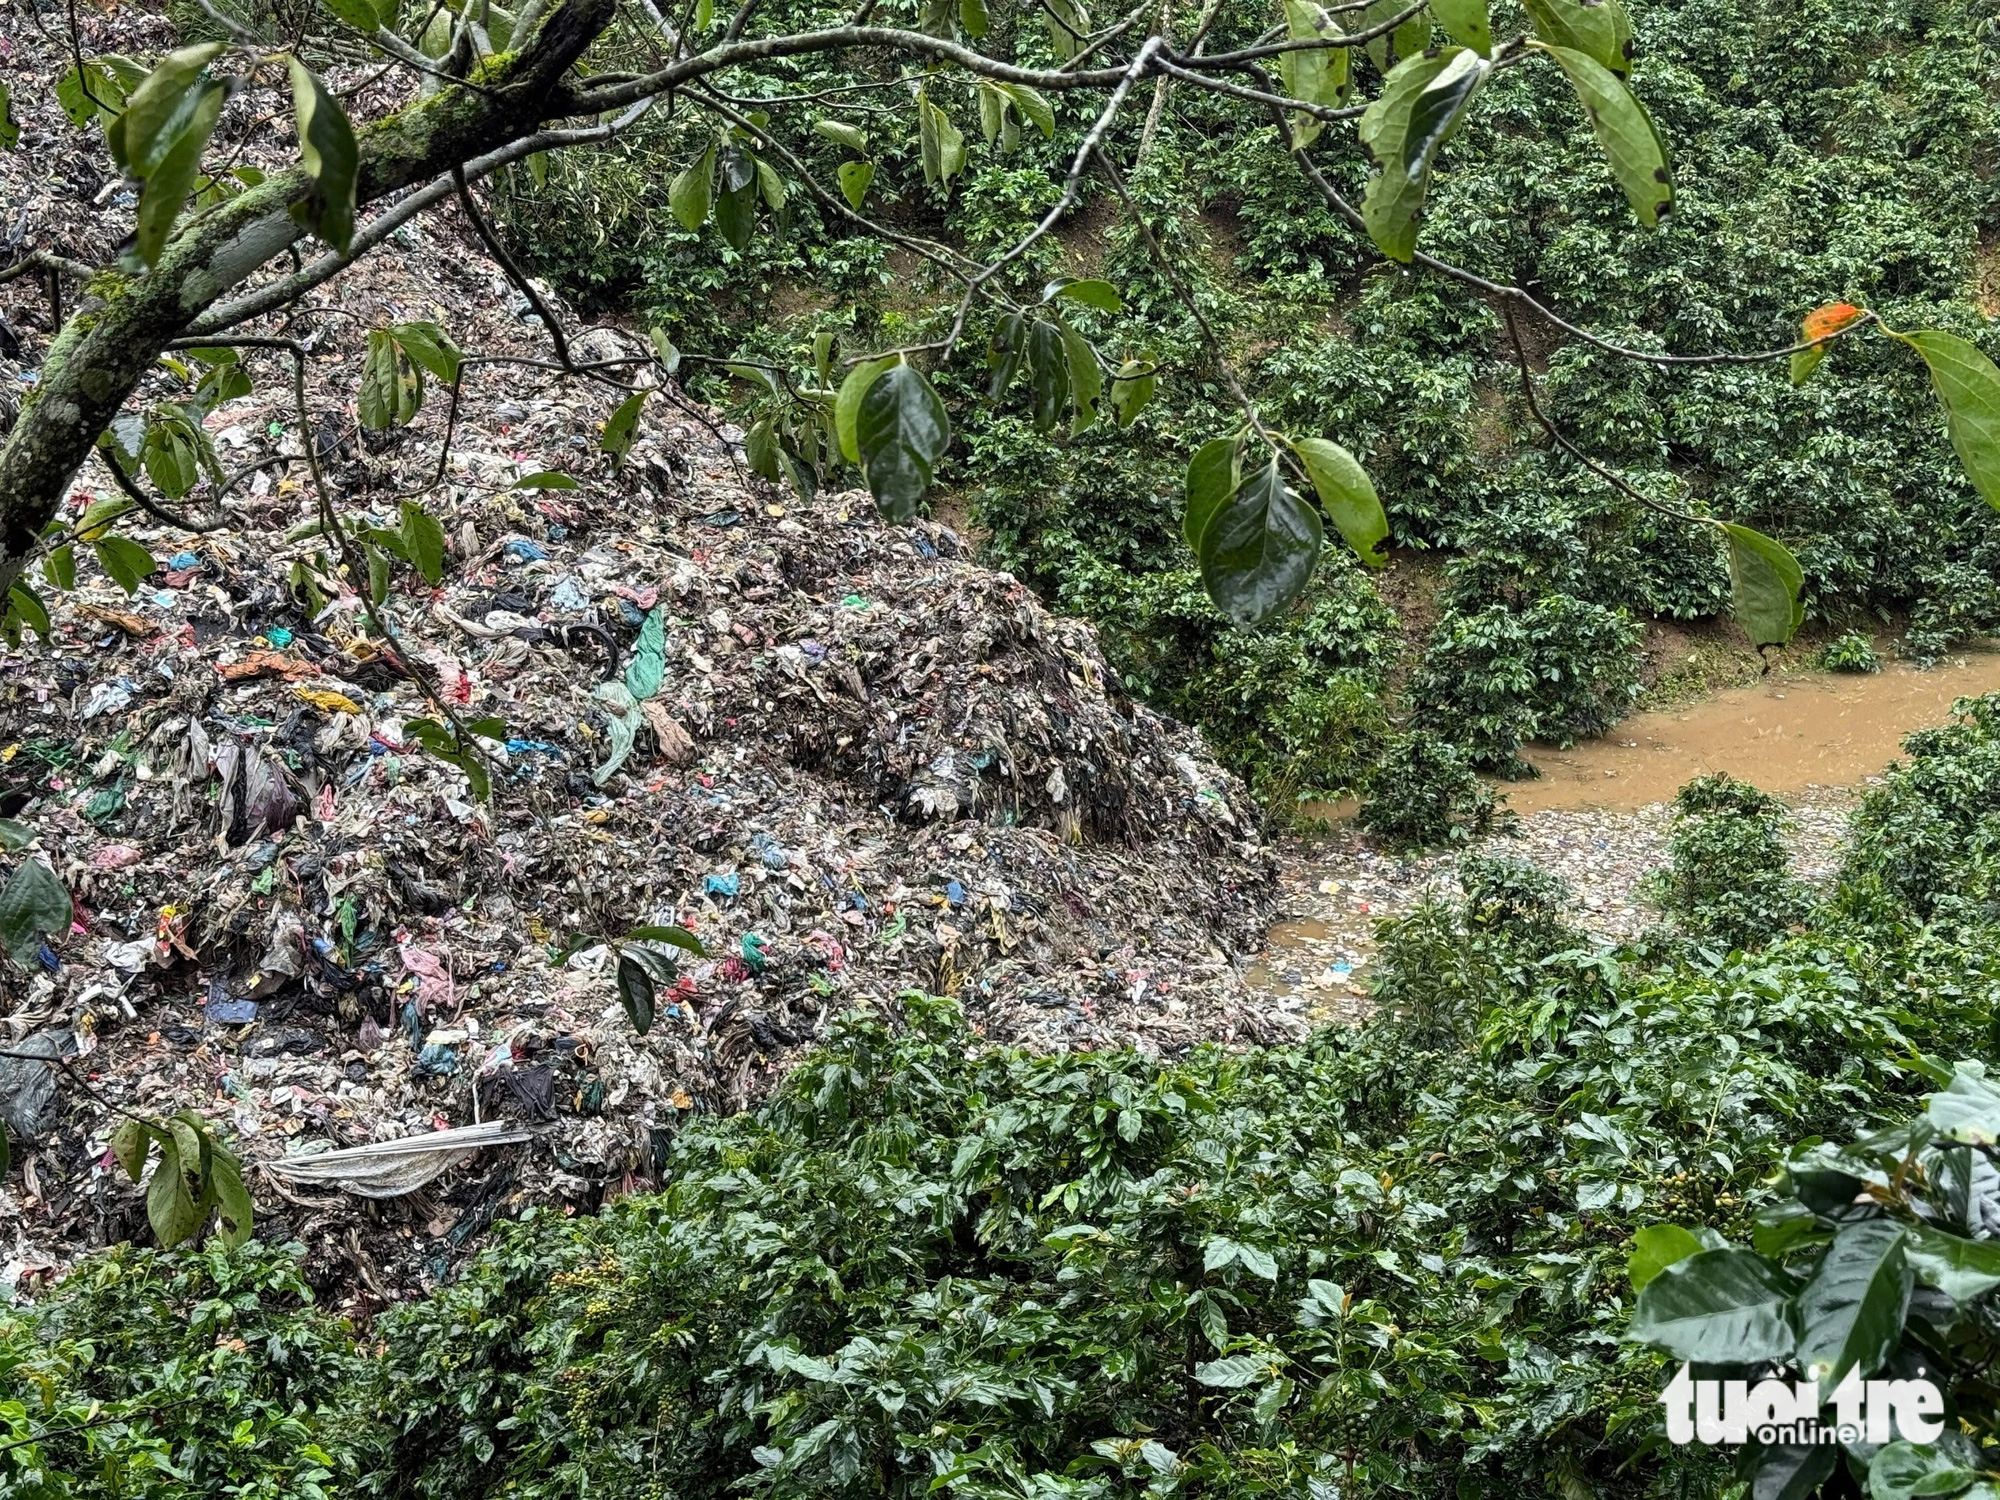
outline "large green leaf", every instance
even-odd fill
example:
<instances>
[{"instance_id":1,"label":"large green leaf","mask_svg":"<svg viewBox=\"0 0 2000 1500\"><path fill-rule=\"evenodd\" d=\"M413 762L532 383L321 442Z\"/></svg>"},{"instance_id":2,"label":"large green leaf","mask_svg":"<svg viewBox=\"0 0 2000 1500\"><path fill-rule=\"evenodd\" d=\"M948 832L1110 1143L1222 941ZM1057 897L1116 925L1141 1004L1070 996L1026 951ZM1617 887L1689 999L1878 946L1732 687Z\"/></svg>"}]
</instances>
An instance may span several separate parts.
<instances>
[{"instance_id":1,"label":"large green leaf","mask_svg":"<svg viewBox=\"0 0 2000 1500\"><path fill-rule=\"evenodd\" d=\"M718 164L718 191L714 206L715 223L726 244L739 251L745 249L754 235L757 197L757 164L749 153L735 146L723 149Z\"/></svg>"},{"instance_id":2,"label":"large green leaf","mask_svg":"<svg viewBox=\"0 0 2000 1500\"><path fill-rule=\"evenodd\" d=\"M1239 1388L1252 1384L1269 1373L1270 1361L1246 1355L1237 1355L1200 1363L1195 1370L1195 1379L1204 1385L1225 1389Z\"/></svg>"},{"instance_id":3,"label":"large green leaf","mask_svg":"<svg viewBox=\"0 0 2000 1500\"><path fill-rule=\"evenodd\" d=\"M212 1146L208 1197L212 1196L219 1211L217 1238L228 1249L236 1248L250 1238L254 1220L254 1204L242 1180L240 1164L230 1152Z\"/></svg>"},{"instance_id":4,"label":"large green leaf","mask_svg":"<svg viewBox=\"0 0 2000 1500\"><path fill-rule=\"evenodd\" d=\"M1350 49L1317 47L1280 54L1280 79L1287 96L1310 104L1333 105L1344 99L1350 83ZM1286 0L1287 39L1295 42L1340 35L1340 28L1325 9L1311 0ZM1305 112L1294 112L1292 123L1294 146L1300 149L1312 143L1324 129L1324 122Z\"/></svg>"},{"instance_id":5,"label":"large green leaf","mask_svg":"<svg viewBox=\"0 0 2000 1500\"><path fill-rule=\"evenodd\" d=\"M1962 1306L2000 1285L2000 1242L1968 1240L1925 1225L1915 1225L1907 1229L1904 1253L1917 1279L1940 1290Z\"/></svg>"},{"instance_id":6,"label":"large green leaf","mask_svg":"<svg viewBox=\"0 0 2000 1500\"><path fill-rule=\"evenodd\" d=\"M1472 101L1490 72L1490 65L1474 51L1455 48L1444 68L1419 92L1412 103L1403 146L1403 165L1405 174L1413 179L1429 171L1441 146L1458 127Z\"/></svg>"},{"instance_id":7,"label":"large green leaf","mask_svg":"<svg viewBox=\"0 0 2000 1500\"><path fill-rule=\"evenodd\" d=\"M407 557L427 582L434 586L441 582L446 545L442 525L416 501L406 500L401 503L399 528Z\"/></svg>"},{"instance_id":8,"label":"large green leaf","mask_svg":"<svg viewBox=\"0 0 2000 1500\"><path fill-rule=\"evenodd\" d=\"M1383 567L1387 560L1376 548L1388 535L1388 521L1370 477L1351 453L1340 445L1324 438L1307 438L1293 444L1325 512L1349 546L1365 565Z\"/></svg>"},{"instance_id":9,"label":"large green leaf","mask_svg":"<svg viewBox=\"0 0 2000 1500\"><path fill-rule=\"evenodd\" d=\"M92 545L93 551L104 570L129 595L135 593L140 585L159 565L144 546L125 536L106 536Z\"/></svg>"},{"instance_id":10,"label":"large green leaf","mask_svg":"<svg viewBox=\"0 0 2000 1500\"><path fill-rule=\"evenodd\" d=\"M151 1131L139 1119L124 1119L110 1139L109 1149L132 1183L138 1184L143 1176L147 1155L153 1139Z\"/></svg>"},{"instance_id":11,"label":"large green leaf","mask_svg":"<svg viewBox=\"0 0 2000 1500\"><path fill-rule=\"evenodd\" d=\"M1202 535L1215 514L1238 488L1241 439L1232 437L1215 439L1203 445L1192 457L1186 470L1183 536L1190 548L1199 553Z\"/></svg>"},{"instance_id":12,"label":"large green leaf","mask_svg":"<svg viewBox=\"0 0 2000 1500\"><path fill-rule=\"evenodd\" d=\"M1430 13L1453 41L1474 50L1483 57L1491 56L1492 40L1489 11L1486 0L1430 0Z\"/></svg>"},{"instance_id":13,"label":"large green leaf","mask_svg":"<svg viewBox=\"0 0 2000 1500\"><path fill-rule=\"evenodd\" d=\"M204 1216L190 1192L181 1153L174 1136L160 1139L161 1153L146 1191L147 1216L161 1247L170 1248L186 1239L198 1229Z\"/></svg>"},{"instance_id":14,"label":"large green leaf","mask_svg":"<svg viewBox=\"0 0 2000 1500\"><path fill-rule=\"evenodd\" d=\"M1755 646L1787 644L1802 621L1804 608L1799 596L1803 580L1802 570L1790 552L1775 540L1749 528L1732 523L1720 523L1729 545L1733 613Z\"/></svg>"},{"instance_id":15,"label":"large green leaf","mask_svg":"<svg viewBox=\"0 0 2000 1500\"><path fill-rule=\"evenodd\" d=\"M856 439L864 476L885 518L898 523L911 519L931 482L934 466L949 445L950 427L943 403L922 373L906 362L883 373L862 398L856 424Z\"/></svg>"},{"instance_id":16,"label":"large green leaf","mask_svg":"<svg viewBox=\"0 0 2000 1500\"><path fill-rule=\"evenodd\" d=\"M1807 1378L1821 1381L1823 1389L1837 1385L1850 1369L1859 1369L1864 1377L1874 1373L1899 1344L1914 1278L1905 1254L1903 1227L1891 1220L1876 1218L1849 1224L1838 1232L1797 1301L1797 1318L1800 1329L1797 1358Z\"/></svg>"},{"instance_id":17,"label":"large green leaf","mask_svg":"<svg viewBox=\"0 0 2000 1500\"><path fill-rule=\"evenodd\" d=\"M168 54L129 94L123 113L107 128L107 142L117 163L131 176L143 179L151 175L178 141L210 85L205 73L209 65L227 49L223 42L210 42L178 49Z\"/></svg>"},{"instance_id":18,"label":"large green leaf","mask_svg":"<svg viewBox=\"0 0 2000 1500\"><path fill-rule=\"evenodd\" d=\"M45 935L59 936L68 932L73 914L69 893L53 872L40 861L31 857L23 859L0 892L0 944L18 963L32 960Z\"/></svg>"},{"instance_id":19,"label":"large green leaf","mask_svg":"<svg viewBox=\"0 0 2000 1500\"><path fill-rule=\"evenodd\" d=\"M1990 505L2000 509L2000 369L1968 341L1943 331L1926 330L1907 335L1907 340L1926 360L1937 392L1946 409L1950 440L1976 490Z\"/></svg>"},{"instance_id":20,"label":"large green leaf","mask_svg":"<svg viewBox=\"0 0 2000 1500\"><path fill-rule=\"evenodd\" d=\"M676 219L688 231L698 230L707 219L711 208L716 149L712 143L700 158L676 176L669 186L669 206Z\"/></svg>"},{"instance_id":21,"label":"large green leaf","mask_svg":"<svg viewBox=\"0 0 2000 1500\"><path fill-rule=\"evenodd\" d=\"M1956 1444L1917 1444L1900 1438L1877 1449L1868 1467L1869 1500L1914 1500L1919 1497L1956 1495L1979 1477L1976 1469L1968 1466Z\"/></svg>"},{"instance_id":22,"label":"large green leaf","mask_svg":"<svg viewBox=\"0 0 2000 1500\"><path fill-rule=\"evenodd\" d=\"M1067 348L1060 329L1047 319L1037 318L1030 322L1028 352L1033 402L1033 420L1038 430L1045 432L1052 430L1058 422L1069 392L1069 362Z\"/></svg>"},{"instance_id":23,"label":"large green leaf","mask_svg":"<svg viewBox=\"0 0 2000 1500\"><path fill-rule=\"evenodd\" d=\"M995 86L1008 97L1019 114L1038 129L1046 139L1052 139L1055 129L1054 110L1042 94L1031 87L1015 83L999 83Z\"/></svg>"},{"instance_id":24,"label":"large green leaf","mask_svg":"<svg viewBox=\"0 0 2000 1500\"><path fill-rule=\"evenodd\" d=\"M226 96L220 84L210 84L195 93L196 104L142 186L136 218L134 253L145 265L154 265L200 174L201 155L211 137Z\"/></svg>"},{"instance_id":25,"label":"large green leaf","mask_svg":"<svg viewBox=\"0 0 2000 1500\"><path fill-rule=\"evenodd\" d=\"M1017 312L1004 315L996 324L989 348L987 362L989 370L988 398L996 400L1004 394L1019 372L1026 353L1027 331L1024 315Z\"/></svg>"},{"instance_id":26,"label":"large green leaf","mask_svg":"<svg viewBox=\"0 0 2000 1500\"><path fill-rule=\"evenodd\" d=\"M1065 320L1058 318L1058 324L1062 337L1069 385L1074 411L1071 429L1072 436L1079 435L1096 423L1096 402L1103 389L1103 373L1094 347Z\"/></svg>"},{"instance_id":27,"label":"large green leaf","mask_svg":"<svg viewBox=\"0 0 2000 1500\"><path fill-rule=\"evenodd\" d=\"M1112 381L1110 401L1117 425L1121 428L1128 428L1154 397L1156 386L1155 365L1149 360L1127 360L1121 364Z\"/></svg>"},{"instance_id":28,"label":"large green leaf","mask_svg":"<svg viewBox=\"0 0 2000 1500\"><path fill-rule=\"evenodd\" d=\"M643 1036L649 1032L654 1022L656 1010L655 984L648 967L640 961L633 952L628 951L620 954L616 975L616 988L621 1003L636 1033Z\"/></svg>"},{"instance_id":29,"label":"large green leaf","mask_svg":"<svg viewBox=\"0 0 2000 1500\"><path fill-rule=\"evenodd\" d=\"M1409 138L1412 112L1420 95L1460 56L1473 56L1466 49L1453 47L1432 55L1420 55L1401 63L1388 75L1381 94L1362 115L1358 133L1380 169L1369 183L1363 204L1363 217L1371 238L1382 252L1399 261L1409 261L1414 253L1417 226L1428 184L1428 162L1413 176L1405 170L1406 144Z\"/></svg>"},{"instance_id":30,"label":"large green leaf","mask_svg":"<svg viewBox=\"0 0 2000 1500\"><path fill-rule=\"evenodd\" d=\"M1619 0L1523 0L1539 39L1550 47L1578 51L1621 79L1631 72L1632 32L1629 17Z\"/></svg>"},{"instance_id":31,"label":"large green leaf","mask_svg":"<svg viewBox=\"0 0 2000 1500\"><path fill-rule=\"evenodd\" d=\"M421 408L424 393L420 368L411 360L390 330L370 330L363 359L362 376L357 399L357 418L363 427L373 432L410 423Z\"/></svg>"},{"instance_id":32,"label":"large green leaf","mask_svg":"<svg viewBox=\"0 0 2000 1500\"><path fill-rule=\"evenodd\" d=\"M1285 485L1276 456L1241 483L1234 495L1213 514L1202 531L1198 552L1204 585L1214 602L1241 628L1254 628L1292 603L1316 567L1324 532L1317 513Z\"/></svg>"},{"instance_id":33,"label":"large green leaf","mask_svg":"<svg viewBox=\"0 0 2000 1500\"><path fill-rule=\"evenodd\" d=\"M1634 1291L1640 1291L1664 1270L1703 1251L1702 1243L1691 1231L1676 1225L1654 1225L1640 1230L1634 1235L1628 1259L1628 1272Z\"/></svg>"},{"instance_id":34,"label":"large green leaf","mask_svg":"<svg viewBox=\"0 0 2000 1500\"><path fill-rule=\"evenodd\" d=\"M835 427L838 444L843 457L850 463L860 463L860 452L857 441L856 426L863 397L876 380L899 362L900 356L889 355L857 364L845 378L835 398Z\"/></svg>"},{"instance_id":35,"label":"large green leaf","mask_svg":"<svg viewBox=\"0 0 2000 1500\"><path fill-rule=\"evenodd\" d=\"M1614 175L1641 223L1651 228L1673 208L1674 196L1671 164L1664 144L1645 109L1621 79L1584 51L1552 45L1545 50L1563 67L1580 99Z\"/></svg>"},{"instance_id":36,"label":"large green leaf","mask_svg":"<svg viewBox=\"0 0 2000 1500\"><path fill-rule=\"evenodd\" d=\"M1970 1072L1958 1070L1945 1090L1927 1096L1926 1114L1930 1124L1942 1135L1953 1141L1976 1146L2000 1144L2000 1093L1982 1078Z\"/></svg>"},{"instance_id":37,"label":"large green leaf","mask_svg":"<svg viewBox=\"0 0 2000 1500\"><path fill-rule=\"evenodd\" d=\"M351 242L355 218L358 152L352 128L338 101L304 65L294 58L289 65L302 163L314 186L306 201L292 205L292 217L341 254L345 254Z\"/></svg>"},{"instance_id":38,"label":"large green leaf","mask_svg":"<svg viewBox=\"0 0 2000 1500\"><path fill-rule=\"evenodd\" d=\"M875 174L874 163L866 161L850 161L842 164L838 169L837 175L841 189L851 208L859 212Z\"/></svg>"},{"instance_id":39,"label":"large green leaf","mask_svg":"<svg viewBox=\"0 0 2000 1500\"><path fill-rule=\"evenodd\" d=\"M1630 1326L1630 1338L1665 1350L1680 1360L1738 1363L1785 1359L1796 1345L1796 1335L1788 1312L1792 1288L1782 1268L1761 1256L1742 1249L1716 1249L1692 1256L1653 1278L1639 1293Z\"/></svg>"},{"instance_id":40,"label":"large green leaf","mask_svg":"<svg viewBox=\"0 0 2000 1500\"><path fill-rule=\"evenodd\" d=\"M621 465L637 437L639 418L648 392L641 389L624 398L607 419L600 438L600 448L612 457L615 465Z\"/></svg>"}]
</instances>

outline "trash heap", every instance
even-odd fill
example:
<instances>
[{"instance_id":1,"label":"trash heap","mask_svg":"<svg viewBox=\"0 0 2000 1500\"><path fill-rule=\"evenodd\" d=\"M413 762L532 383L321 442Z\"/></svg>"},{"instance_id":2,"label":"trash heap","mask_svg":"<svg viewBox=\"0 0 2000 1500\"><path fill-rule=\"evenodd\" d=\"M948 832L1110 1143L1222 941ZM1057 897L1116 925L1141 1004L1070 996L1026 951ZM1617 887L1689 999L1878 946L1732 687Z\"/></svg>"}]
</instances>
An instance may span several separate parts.
<instances>
[{"instance_id":1,"label":"trash heap","mask_svg":"<svg viewBox=\"0 0 2000 1500\"><path fill-rule=\"evenodd\" d=\"M759 1096L843 1007L889 1008L910 988L957 995L986 1038L1052 1049L1268 1040L1298 1029L1235 986L1231 957L1258 948L1276 883L1247 798L1189 730L1126 699L1110 680L1088 625L1050 615L1018 580L979 566L944 525L885 526L864 494L799 499L745 472L740 435L669 387L651 393L622 465L600 450L601 426L624 392L530 363L468 364L457 409L437 390L410 428L363 432L354 405L368 328L434 318L472 355L549 362L543 331L457 218L424 218L312 298L286 329L311 349L303 424L282 355L245 354L254 389L208 419L231 489L222 530L126 526L161 564L130 596L82 550L74 591L47 590L54 638L0 653L0 813L31 825L43 856L75 900L76 925L27 967L0 962L6 1047L69 1058L71 1068L0 1058L0 1105L18 1149L4 1189L7 1285L117 1239L148 1239L141 1200L106 1154L118 1107L161 1118L188 1107L214 1122L245 1159L264 1235L303 1239L322 1284L356 1307L407 1294L438 1277L494 1217L547 1201L582 1209L650 1184L689 1111L733 1111ZM449 543L442 587L398 566L383 640L318 523L308 441L348 518L393 529L401 500L418 491ZM666 923L697 935L642 1037L615 992L615 938ZM503 720L483 745L494 789L478 801L461 769L421 749L411 723L440 717L426 681L461 721ZM25 385L42 350L27 280L4 289ZM101 258L118 214L86 208L56 248ZM2 158L14 204L67 188L26 178L28 149ZM27 132L76 134L24 86L14 93ZM575 340L579 361L644 347L609 327ZM69 499L77 513L115 490L94 464ZM514 488L523 475L554 472L576 487Z\"/></svg>"}]
</instances>

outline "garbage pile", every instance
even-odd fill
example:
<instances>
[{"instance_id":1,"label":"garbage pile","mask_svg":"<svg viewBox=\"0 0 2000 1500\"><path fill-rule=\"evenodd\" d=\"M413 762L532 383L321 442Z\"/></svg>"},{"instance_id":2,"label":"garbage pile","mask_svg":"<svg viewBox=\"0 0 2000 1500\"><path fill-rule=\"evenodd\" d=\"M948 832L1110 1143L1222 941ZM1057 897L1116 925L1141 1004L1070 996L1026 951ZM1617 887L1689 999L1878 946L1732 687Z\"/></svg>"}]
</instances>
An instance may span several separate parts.
<instances>
[{"instance_id":1,"label":"garbage pile","mask_svg":"<svg viewBox=\"0 0 2000 1500\"><path fill-rule=\"evenodd\" d=\"M29 824L44 857L72 894L76 924L27 966L0 964L0 1045L68 1061L0 1060L0 1107L18 1146L0 1201L0 1281L58 1269L97 1244L147 1237L142 1201L106 1153L117 1107L158 1117L193 1108L243 1155L265 1236L300 1238L334 1300L365 1309L437 1278L495 1217L548 1201L582 1210L652 1182L690 1112L738 1110L772 1085L838 1011L920 989L958 996L984 1037L1049 1049L1271 1040L1298 1028L1233 987L1230 956L1257 949L1276 883L1247 798L1189 730L1121 696L1086 624L1050 615L1017 580L979 566L945 525L886 526L860 493L800 500L745 471L741 435L667 385L651 392L622 465L600 449L602 424L626 392L558 371L533 313L451 210L417 220L286 321L310 352L303 422L283 355L246 351L253 391L219 405L206 423L233 486L217 531L124 525L160 563L130 596L81 548L75 589L47 590L54 638L0 651L0 814ZM412 493L442 525L449 553L439 588L398 566L384 640L318 521L308 442L349 520L392 529ZM433 318L471 355L457 403L437 389L409 428L364 432L354 408L369 328ZM123 228L113 194L30 175L28 148L0 159L7 213L48 229L62 253L102 260ZM696 934L643 1037L619 1003L614 942L634 928L667 923ZM461 723L500 719L480 744L493 784L486 801L410 727L449 710ZM46 347L27 277L0 290L25 387ZM14 89L24 133L104 165L36 86ZM643 350L632 334L606 327L574 339L579 360ZM94 463L69 497L73 514L116 492ZM537 472L575 488L514 486ZM218 485L186 500L202 516Z\"/></svg>"}]
</instances>

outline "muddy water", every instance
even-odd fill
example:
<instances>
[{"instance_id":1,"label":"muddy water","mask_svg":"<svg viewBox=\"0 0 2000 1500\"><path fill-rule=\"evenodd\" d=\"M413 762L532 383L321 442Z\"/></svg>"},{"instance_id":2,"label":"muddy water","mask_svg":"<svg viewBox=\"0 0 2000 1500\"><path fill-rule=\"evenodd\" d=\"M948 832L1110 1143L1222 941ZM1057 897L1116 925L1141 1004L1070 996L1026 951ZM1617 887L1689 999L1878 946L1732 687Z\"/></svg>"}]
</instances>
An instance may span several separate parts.
<instances>
[{"instance_id":1,"label":"muddy water","mask_svg":"<svg viewBox=\"0 0 2000 1500\"><path fill-rule=\"evenodd\" d=\"M1632 716L1605 737L1564 751L1532 746L1525 752L1543 775L1502 787L1522 822L1504 851L1532 859L1563 878L1580 898L1574 920L1605 938L1630 937L1654 918L1639 885L1645 873L1664 862L1671 818L1664 804L1692 777L1722 770L1789 799L1797 808L1793 836L1801 877L1824 880L1835 867L1852 791L1896 757L1905 733L1946 721L1955 698L2000 690L2000 651L1982 649L1923 672L1897 665L1870 676L1803 675L1773 678L1678 708ZM1287 859L1285 907L1262 952L1243 973L1245 986L1270 996L1273 1006L1307 1023L1365 1013L1375 921L1408 910L1427 888L1455 889L1454 855L1401 860L1371 848L1347 823L1336 821L1334 835L1319 844L1295 846ZM1350 806L1326 809L1338 821Z\"/></svg>"},{"instance_id":2,"label":"muddy water","mask_svg":"<svg viewBox=\"0 0 2000 1500\"><path fill-rule=\"evenodd\" d=\"M1895 758L1905 733L1946 721L1957 697L2000 691L2000 651L1982 649L1923 672L1899 664L1867 676L1820 674L1769 679L1673 710L1642 714L1624 720L1605 737L1563 751L1531 746L1526 755L1542 773L1540 779L1507 786L1509 805L1523 815L1561 807L1629 811L1669 799L1694 776L1723 770L1778 795L1859 784Z\"/></svg>"}]
</instances>

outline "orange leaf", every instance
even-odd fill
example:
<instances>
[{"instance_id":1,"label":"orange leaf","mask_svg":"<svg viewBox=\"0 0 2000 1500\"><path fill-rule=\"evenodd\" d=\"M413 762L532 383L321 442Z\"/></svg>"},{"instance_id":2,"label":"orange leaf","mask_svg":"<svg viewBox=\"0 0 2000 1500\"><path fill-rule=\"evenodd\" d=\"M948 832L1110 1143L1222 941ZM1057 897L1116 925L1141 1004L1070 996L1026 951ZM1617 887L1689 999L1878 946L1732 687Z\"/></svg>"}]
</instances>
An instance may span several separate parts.
<instances>
[{"instance_id":1,"label":"orange leaf","mask_svg":"<svg viewBox=\"0 0 2000 1500\"><path fill-rule=\"evenodd\" d=\"M1826 304L1806 316L1802 326L1804 341L1815 341L1837 333L1865 315L1863 309L1844 302Z\"/></svg>"}]
</instances>

